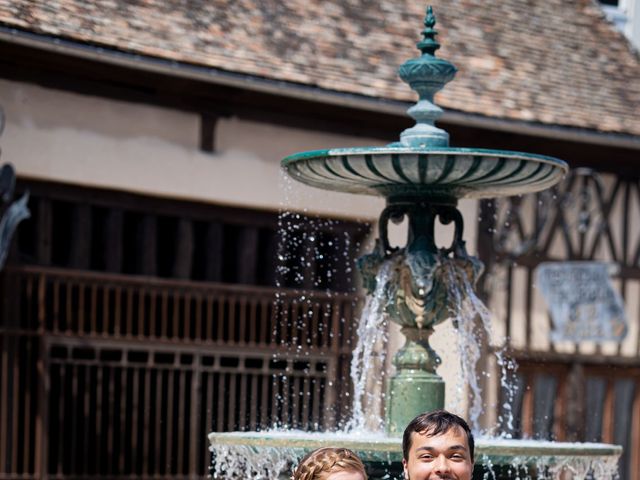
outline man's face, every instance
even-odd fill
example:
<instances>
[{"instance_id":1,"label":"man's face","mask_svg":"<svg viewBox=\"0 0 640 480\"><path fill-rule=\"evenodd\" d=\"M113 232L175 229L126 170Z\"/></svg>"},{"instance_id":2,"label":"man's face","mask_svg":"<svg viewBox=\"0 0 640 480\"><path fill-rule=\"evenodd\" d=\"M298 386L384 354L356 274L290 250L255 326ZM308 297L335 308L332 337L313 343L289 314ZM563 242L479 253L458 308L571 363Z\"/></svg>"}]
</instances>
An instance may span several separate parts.
<instances>
[{"instance_id":1,"label":"man's face","mask_svg":"<svg viewBox=\"0 0 640 480\"><path fill-rule=\"evenodd\" d=\"M405 478L411 480L437 480L441 479L460 480L471 480L473 464L470 454L466 433L459 427L455 427L442 434L434 436L426 436L427 432L411 434L411 447L408 454L408 459L403 459Z\"/></svg>"}]
</instances>

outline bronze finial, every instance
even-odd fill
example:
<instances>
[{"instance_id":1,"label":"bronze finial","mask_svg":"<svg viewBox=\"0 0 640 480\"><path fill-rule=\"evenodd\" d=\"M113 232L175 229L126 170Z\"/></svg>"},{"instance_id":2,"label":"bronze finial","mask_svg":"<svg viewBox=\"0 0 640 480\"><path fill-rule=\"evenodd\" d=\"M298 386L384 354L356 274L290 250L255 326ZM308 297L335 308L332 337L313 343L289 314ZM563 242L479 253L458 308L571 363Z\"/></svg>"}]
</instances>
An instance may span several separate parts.
<instances>
[{"instance_id":1,"label":"bronze finial","mask_svg":"<svg viewBox=\"0 0 640 480\"><path fill-rule=\"evenodd\" d=\"M428 6L426 16L424 22L425 28L422 32L424 39L417 43L417 46L423 54L431 55L434 56L436 50L440 48L440 45L435 38L438 33L434 28L436 21L435 14L434 16L432 6Z\"/></svg>"}]
</instances>

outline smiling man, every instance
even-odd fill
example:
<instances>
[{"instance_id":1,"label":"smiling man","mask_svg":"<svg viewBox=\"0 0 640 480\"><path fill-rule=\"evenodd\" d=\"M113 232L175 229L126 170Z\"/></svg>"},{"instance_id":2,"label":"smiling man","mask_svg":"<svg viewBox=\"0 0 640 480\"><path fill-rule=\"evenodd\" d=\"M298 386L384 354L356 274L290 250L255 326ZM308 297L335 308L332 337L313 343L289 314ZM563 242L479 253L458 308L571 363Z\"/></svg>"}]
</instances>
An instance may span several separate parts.
<instances>
[{"instance_id":1,"label":"smiling man","mask_svg":"<svg viewBox=\"0 0 640 480\"><path fill-rule=\"evenodd\" d=\"M405 429L403 437L403 463L405 479L410 480L471 480L472 476L474 460L474 441L473 436L466 422L458 416L443 410L439 410L422 414L413 419Z\"/></svg>"}]
</instances>

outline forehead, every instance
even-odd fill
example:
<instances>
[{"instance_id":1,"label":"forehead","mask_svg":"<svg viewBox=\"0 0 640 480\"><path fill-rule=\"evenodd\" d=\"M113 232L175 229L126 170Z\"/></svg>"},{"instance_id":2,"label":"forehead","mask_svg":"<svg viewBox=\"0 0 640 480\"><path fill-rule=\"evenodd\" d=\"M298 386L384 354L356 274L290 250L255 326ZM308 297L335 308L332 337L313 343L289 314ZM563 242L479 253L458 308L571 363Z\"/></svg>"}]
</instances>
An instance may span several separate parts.
<instances>
[{"instance_id":1,"label":"forehead","mask_svg":"<svg viewBox=\"0 0 640 480\"><path fill-rule=\"evenodd\" d=\"M458 426L453 426L448 430L433 436L429 428L421 432L413 432L411 436L411 449L413 450L423 447L431 447L441 449L445 449L453 445L462 445L467 449L469 449L467 433L460 427Z\"/></svg>"},{"instance_id":2,"label":"forehead","mask_svg":"<svg viewBox=\"0 0 640 480\"><path fill-rule=\"evenodd\" d=\"M329 474L326 478L326 480L364 480L364 476L360 472L352 471L340 471L334 472Z\"/></svg>"}]
</instances>

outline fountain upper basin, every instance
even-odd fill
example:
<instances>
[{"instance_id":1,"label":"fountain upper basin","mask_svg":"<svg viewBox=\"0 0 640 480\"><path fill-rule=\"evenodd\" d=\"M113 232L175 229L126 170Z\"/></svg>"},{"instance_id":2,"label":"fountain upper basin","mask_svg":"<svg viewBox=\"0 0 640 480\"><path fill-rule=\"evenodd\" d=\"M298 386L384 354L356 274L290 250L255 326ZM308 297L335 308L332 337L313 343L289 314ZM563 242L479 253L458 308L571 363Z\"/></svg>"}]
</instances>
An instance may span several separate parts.
<instances>
[{"instance_id":1,"label":"fountain upper basin","mask_svg":"<svg viewBox=\"0 0 640 480\"><path fill-rule=\"evenodd\" d=\"M516 152L480 149L439 147L435 148L415 148L388 146L382 147L344 148L310 151L291 155L282 160L282 165L292 177L308 185L334 191L385 196L410 196L430 199L488 198L536 192L546 189L557 183L568 170L568 166L564 161L548 156Z\"/></svg>"}]
</instances>

